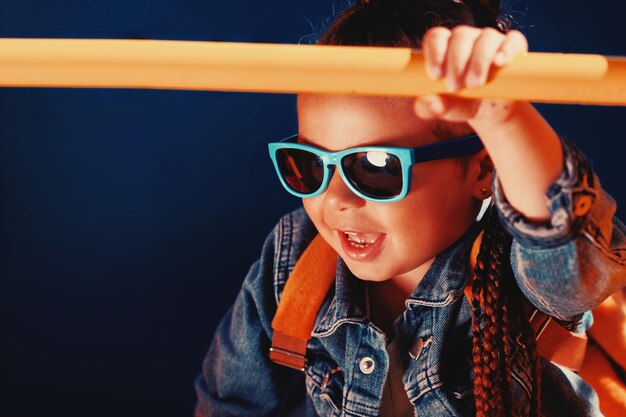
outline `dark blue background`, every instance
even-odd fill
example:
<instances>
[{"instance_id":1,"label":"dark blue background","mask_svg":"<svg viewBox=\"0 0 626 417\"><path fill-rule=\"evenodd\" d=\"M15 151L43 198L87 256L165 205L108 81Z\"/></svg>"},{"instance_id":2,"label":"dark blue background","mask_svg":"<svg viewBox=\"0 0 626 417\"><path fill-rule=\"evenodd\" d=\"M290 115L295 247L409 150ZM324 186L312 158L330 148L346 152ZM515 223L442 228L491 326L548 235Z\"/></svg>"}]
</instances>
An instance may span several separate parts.
<instances>
[{"instance_id":1,"label":"dark blue background","mask_svg":"<svg viewBox=\"0 0 626 417\"><path fill-rule=\"evenodd\" d=\"M280 215L300 203L281 190L266 153L266 143L296 131L294 96L180 91L76 89L4 89L0 89L0 409L1 416L191 416L194 402L193 381L219 318L231 303L250 263L255 259L263 239ZM0 2L0 37L131 38L295 43L320 29L333 12L332 1L225 2L188 0L72 1L13 0ZM604 0L575 7L573 1L510 1L506 6L528 37L533 51L592 52L625 56L624 2ZM541 110L559 131L580 145L591 157L606 189L617 198L622 219L626 212L624 108L541 105ZM342 9L343 2L335 2L335 10Z\"/></svg>"}]
</instances>

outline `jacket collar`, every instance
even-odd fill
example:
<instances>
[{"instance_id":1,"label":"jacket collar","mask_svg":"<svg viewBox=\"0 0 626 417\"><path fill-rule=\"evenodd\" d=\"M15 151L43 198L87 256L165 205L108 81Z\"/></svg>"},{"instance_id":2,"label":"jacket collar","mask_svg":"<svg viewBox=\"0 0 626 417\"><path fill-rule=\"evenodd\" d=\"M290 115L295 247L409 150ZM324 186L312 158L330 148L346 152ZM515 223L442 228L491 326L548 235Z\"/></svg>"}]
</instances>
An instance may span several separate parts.
<instances>
[{"instance_id":1,"label":"jacket collar","mask_svg":"<svg viewBox=\"0 0 626 417\"><path fill-rule=\"evenodd\" d=\"M406 301L406 306L417 305L423 305L435 307L439 307L447 305L457 298L463 295L468 275L470 252L474 241L485 225L485 218L475 223L454 243L437 256L414 291Z\"/></svg>"},{"instance_id":2,"label":"jacket collar","mask_svg":"<svg viewBox=\"0 0 626 417\"><path fill-rule=\"evenodd\" d=\"M407 308L418 305L434 307L442 307L449 304L462 295L467 280L471 247L474 241L484 226L485 218L474 223L458 240L437 256L419 284L406 301ZM352 274L343 260L339 258L337 266L335 281L319 311L313 333L314 336L322 336L330 334L341 324L349 322L356 323L363 323L367 321L365 283Z\"/></svg>"}]
</instances>

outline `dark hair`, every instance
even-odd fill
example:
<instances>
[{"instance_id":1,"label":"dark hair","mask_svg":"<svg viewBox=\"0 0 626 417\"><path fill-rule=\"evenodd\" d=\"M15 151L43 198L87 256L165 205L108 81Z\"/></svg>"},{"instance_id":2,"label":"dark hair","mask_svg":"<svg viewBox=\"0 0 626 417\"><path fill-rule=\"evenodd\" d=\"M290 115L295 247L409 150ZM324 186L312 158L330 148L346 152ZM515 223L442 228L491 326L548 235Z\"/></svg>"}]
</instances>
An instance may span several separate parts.
<instances>
[{"instance_id":1,"label":"dark hair","mask_svg":"<svg viewBox=\"0 0 626 417\"><path fill-rule=\"evenodd\" d=\"M525 361L533 380L530 414L538 417L540 405L540 366L533 331L529 324L528 314L522 306L523 298L514 281L509 261L511 242L511 237L500 224L496 210L492 208L489 212L474 272L475 276L472 289L472 316L474 392L477 417L513 415L513 396L511 374L511 355L514 343L519 343L520 354L525 354ZM339 14L319 40L318 44L337 45L389 46L420 48L422 39L427 30L436 26L453 27L462 24L480 27L491 27L505 33L510 29L510 22L500 17L500 0L359 0ZM434 133L440 137L463 128L453 124L439 123Z\"/></svg>"},{"instance_id":2,"label":"dark hair","mask_svg":"<svg viewBox=\"0 0 626 417\"><path fill-rule=\"evenodd\" d=\"M436 26L452 27L463 24L481 27L491 27L505 33L510 27L509 20L499 17L499 0L446 0L358 0L338 15L317 41L320 45L346 45L389 46L415 48L420 48L422 39L427 30ZM426 122L438 139L447 139L468 135L473 131L467 123L434 120ZM466 173L469 157L458 158L461 174Z\"/></svg>"},{"instance_id":3,"label":"dark hair","mask_svg":"<svg viewBox=\"0 0 626 417\"><path fill-rule=\"evenodd\" d=\"M338 45L397 46L415 48L420 48L422 39L427 30L436 26L452 27L463 24L479 27L491 27L505 33L510 27L508 20L499 17L500 0L358 0L341 12L318 40L318 44Z\"/></svg>"}]
</instances>

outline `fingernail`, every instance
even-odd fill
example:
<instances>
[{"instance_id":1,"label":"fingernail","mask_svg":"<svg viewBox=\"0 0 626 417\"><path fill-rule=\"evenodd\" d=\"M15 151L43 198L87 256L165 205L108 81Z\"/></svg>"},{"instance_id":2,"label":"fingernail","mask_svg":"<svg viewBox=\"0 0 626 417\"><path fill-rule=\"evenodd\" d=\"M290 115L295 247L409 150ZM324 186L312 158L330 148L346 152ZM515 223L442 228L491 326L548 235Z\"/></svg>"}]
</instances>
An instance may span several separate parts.
<instances>
[{"instance_id":1,"label":"fingernail","mask_svg":"<svg viewBox=\"0 0 626 417\"><path fill-rule=\"evenodd\" d=\"M494 59L494 63L499 66L503 65L507 63L507 58L504 52L499 52L495 55Z\"/></svg>"},{"instance_id":2,"label":"fingernail","mask_svg":"<svg viewBox=\"0 0 626 417\"><path fill-rule=\"evenodd\" d=\"M448 91L453 92L459 91L460 87L456 80L450 79L446 79L445 83L448 90Z\"/></svg>"},{"instance_id":3,"label":"fingernail","mask_svg":"<svg viewBox=\"0 0 626 417\"><path fill-rule=\"evenodd\" d=\"M426 102L431 111L435 113L441 113L445 110L444 109L443 103L440 97L435 95L430 95L432 96L425 96L424 99Z\"/></svg>"},{"instance_id":4,"label":"fingernail","mask_svg":"<svg viewBox=\"0 0 626 417\"><path fill-rule=\"evenodd\" d=\"M482 81L479 77L474 74L469 74L466 78L466 85L469 87L478 87L482 85Z\"/></svg>"},{"instance_id":5,"label":"fingernail","mask_svg":"<svg viewBox=\"0 0 626 417\"><path fill-rule=\"evenodd\" d=\"M434 80L437 80L441 78L441 71L439 67L430 66L428 67L427 68L427 73L430 78Z\"/></svg>"}]
</instances>

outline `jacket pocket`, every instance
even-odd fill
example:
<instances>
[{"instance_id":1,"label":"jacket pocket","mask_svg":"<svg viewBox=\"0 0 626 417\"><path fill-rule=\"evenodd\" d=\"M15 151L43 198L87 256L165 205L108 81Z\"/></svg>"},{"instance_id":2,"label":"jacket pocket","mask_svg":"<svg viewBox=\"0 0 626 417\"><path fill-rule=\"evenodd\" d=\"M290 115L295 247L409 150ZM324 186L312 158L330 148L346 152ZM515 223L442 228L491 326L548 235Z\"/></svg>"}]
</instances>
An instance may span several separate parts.
<instances>
[{"instance_id":1,"label":"jacket pocket","mask_svg":"<svg viewBox=\"0 0 626 417\"><path fill-rule=\"evenodd\" d=\"M453 415L458 416L472 416L476 414L475 406L475 402L473 394L473 386L471 381L465 380L448 380L439 391L442 396L441 400L446 402L451 410Z\"/></svg>"}]
</instances>

